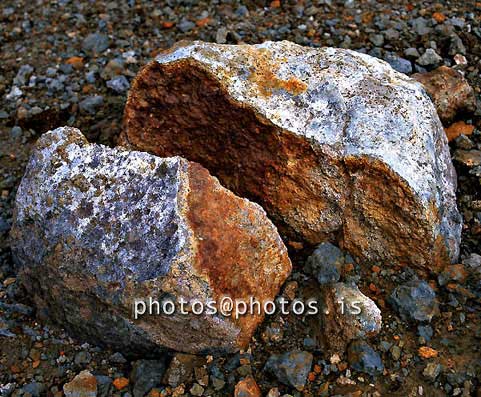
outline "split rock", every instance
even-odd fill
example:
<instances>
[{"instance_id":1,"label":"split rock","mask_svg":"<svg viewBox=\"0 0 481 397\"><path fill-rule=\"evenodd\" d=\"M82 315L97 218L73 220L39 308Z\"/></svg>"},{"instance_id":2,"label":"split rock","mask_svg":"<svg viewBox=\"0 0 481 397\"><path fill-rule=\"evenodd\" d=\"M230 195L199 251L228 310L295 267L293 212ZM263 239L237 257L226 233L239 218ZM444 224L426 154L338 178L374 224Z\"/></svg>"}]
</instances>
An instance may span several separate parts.
<instances>
[{"instance_id":1,"label":"split rock","mask_svg":"<svg viewBox=\"0 0 481 397\"><path fill-rule=\"evenodd\" d=\"M187 304L182 315L179 306L173 315L161 314L145 315L135 320L132 311L134 300L141 298L162 301L165 296L174 302L199 300L205 304L222 296L248 301L252 295L261 301L274 298L290 272L291 264L284 246L275 228L258 205L237 197L226 189L201 166L178 157L164 159L145 153L114 149L88 143L78 129L63 127L43 135L36 144L17 194L12 235L14 256L24 283L32 294L39 309L47 309L48 315L76 334L90 342L107 344L124 353L152 353L164 347L191 353L235 351L247 344L262 316L241 316L239 320L207 313L185 314L191 307Z\"/></svg>"},{"instance_id":2,"label":"split rock","mask_svg":"<svg viewBox=\"0 0 481 397\"><path fill-rule=\"evenodd\" d=\"M455 201L456 178L445 135L433 104L419 83L393 70L386 62L349 50L329 48L313 49L284 41L250 45L221 45L201 42L183 43L159 56L139 73L132 85L124 115L125 128L120 140L121 144L163 156L180 155L205 166L229 189L262 205L285 238L314 245L326 241L336 242L361 260L408 264L424 272L438 269L458 257L461 226L461 220Z\"/></svg>"}]
</instances>

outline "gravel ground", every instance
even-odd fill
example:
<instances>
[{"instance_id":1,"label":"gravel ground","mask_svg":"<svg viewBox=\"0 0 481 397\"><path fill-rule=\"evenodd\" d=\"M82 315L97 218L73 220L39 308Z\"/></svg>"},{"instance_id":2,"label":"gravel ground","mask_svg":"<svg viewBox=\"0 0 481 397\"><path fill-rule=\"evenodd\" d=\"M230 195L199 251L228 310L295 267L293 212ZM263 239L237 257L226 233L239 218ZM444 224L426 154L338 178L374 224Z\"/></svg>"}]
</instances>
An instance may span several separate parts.
<instances>
[{"instance_id":1,"label":"gravel ground","mask_svg":"<svg viewBox=\"0 0 481 397\"><path fill-rule=\"evenodd\" d=\"M372 374L350 354L340 357L326 355L314 342L320 328L307 319L277 315L267 318L252 341L249 351L226 357L187 358L178 365L188 368L180 386L167 386L158 373L165 364L162 358L153 366L146 362L72 339L57 326L40 319L31 307L28 293L16 281L8 240L16 188L21 178L31 145L39 135L57 126L70 125L80 128L91 141L114 145L121 128L122 112L130 82L140 68L160 51L183 39L198 39L223 43L256 43L268 40L289 40L308 46L337 46L361 51L386 60L403 73L423 73L443 64L462 71L478 97L478 108L473 115L458 114L458 119L475 127L474 133L450 143L453 155L461 148L472 161L481 149L481 110L479 105L481 57L481 3L469 1L407 2L336 0L261 2L174 0L153 2L134 0L112 2L69 0L40 1L3 0L0 9L0 396L61 396L63 385L85 368L96 375L99 395L141 396L142 374L155 374L157 381L145 388L152 397L168 395L232 395L237 381L252 375L265 395L319 396L328 395L373 395L480 396L481 282L481 169L470 161L454 161L458 174L458 202L465 221L459 268L434 280L428 280L440 303L440 314L429 324L405 322L388 298L394 286L413 278L410 268L381 269L356 265L346 272L356 279L361 290L373 299L383 311L383 329L364 356L371 360L381 358L384 366L383 375ZM276 356L296 349L314 354L313 366L308 362L300 362L310 371L305 389L301 392L289 385L289 374L269 371L264 364L275 361ZM295 260L295 269L282 294L288 297L307 295L316 283L303 272L303 259ZM287 354L278 358L293 366L293 358Z\"/></svg>"}]
</instances>

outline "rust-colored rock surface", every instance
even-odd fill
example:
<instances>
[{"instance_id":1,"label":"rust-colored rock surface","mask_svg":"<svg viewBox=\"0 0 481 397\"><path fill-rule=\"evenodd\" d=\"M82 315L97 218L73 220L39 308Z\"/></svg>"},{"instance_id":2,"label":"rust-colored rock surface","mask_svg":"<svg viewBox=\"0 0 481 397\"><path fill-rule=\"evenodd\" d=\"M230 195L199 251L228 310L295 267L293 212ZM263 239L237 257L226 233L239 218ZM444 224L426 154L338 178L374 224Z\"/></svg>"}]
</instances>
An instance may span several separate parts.
<instances>
[{"instance_id":1,"label":"rust-colored rock surface","mask_svg":"<svg viewBox=\"0 0 481 397\"><path fill-rule=\"evenodd\" d=\"M457 114L468 113L474 112L476 108L476 97L473 89L461 73L453 69L446 66L442 66L430 72L421 74L419 73L411 76L422 84L434 102L437 112L443 124L448 125L454 120Z\"/></svg>"},{"instance_id":2,"label":"rust-colored rock surface","mask_svg":"<svg viewBox=\"0 0 481 397\"><path fill-rule=\"evenodd\" d=\"M78 129L64 127L43 135L38 141L17 194L14 224L12 230L14 255L23 281L32 294L37 306L74 333L92 342L107 344L127 353L152 352L165 348L191 353L235 351L246 346L264 315L243 315L237 318L226 311L221 315L219 302L223 296L248 302L252 296L260 301L273 299L292 269L285 247L276 229L260 206L238 197L226 189L203 167L179 157L161 158L146 153L116 149L89 144ZM166 300L174 302L177 308L173 313L162 305ZM216 301L217 314L207 307L208 301ZM146 304L137 307L138 317L133 312L134 303L139 300ZM179 306L182 299L185 303L184 308Z\"/></svg>"},{"instance_id":3,"label":"rust-colored rock surface","mask_svg":"<svg viewBox=\"0 0 481 397\"><path fill-rule=\"evenodd\" d=\"M235 397L262 397L262 394L255 380L250 375L236 384L234 394Z\"/></svg>"},{"instance_id":4,"label":"rust-colored rock surface","mask_svg":"<svg viewBox=\"0 0 481 397\"><path fill-rule=\"evenodd\" d=\"M121 144L164 156L181 155L206 167L229 189L262 205L287 241L314 245L323 241L336 242L361 260L408 264L423 272L440 269L458 256L461 224L455 201L456 175L449 156L446 137L431 101L417 82L395 71L386 63L353 51L329 48L312 49L285 42L232 46L195 42L180 44L172 50L162 54L139 73L132 86L125 110L125 128L121 137Z\"/></svg>"}]
</instances>

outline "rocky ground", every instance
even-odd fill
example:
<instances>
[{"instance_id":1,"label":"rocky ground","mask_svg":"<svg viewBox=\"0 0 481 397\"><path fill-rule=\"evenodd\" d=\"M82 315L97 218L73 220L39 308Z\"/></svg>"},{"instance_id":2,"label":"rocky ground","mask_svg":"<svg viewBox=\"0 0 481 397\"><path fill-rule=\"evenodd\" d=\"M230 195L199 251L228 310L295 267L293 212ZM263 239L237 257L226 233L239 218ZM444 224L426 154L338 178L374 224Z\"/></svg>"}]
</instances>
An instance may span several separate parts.
<instances>
[{"instance_id":1,"label":"rocky ground","mask_svg":"<svg viewBox=\"0 0 481 397\"><path fill-rule=\"evenodd\" d=\"M145 396L190 395L196 396L259 395L280 396L383 395L469 396L481 395L480 374L481 304L481 109L479 105L481 82L481 3L466 1L433 2L339 1L208 2L192 0L151 3L132 0L113 2L68 1L3 1L0 8L0 210L0 396L87 395ZM408 268L383 269L375 265L353 264L339 253L340 278L357 280L360 289L382 309L383 323L380 333L367 344L353 345L345 355L328 354L322 346L318 322L307 318L276 315L266 318L246 352L222 357L173 355L146 360L73 340L57 325L38 320L27 291L17 283L9 248L8 236L12 221L13 201L33 142L48 129L63 125L78 126L91 141L114 145L121 128L122 111L131 80L141 66L180 39L199 39L221 43L250 43L285 39L309 46L335 46L354 49L386 60L396 69L407 74L428 72L443 64L463 72L476 95L479 103L450 115L446 108L439 113L452 137L450 145L458 175L458 204L464 218L460 263L424 283L413 281L413 272ZM281 293L288 298L308 296L319 287L302 257L294 261L295 270ZM399 285L426 292L417 299L405 299L405 290L392 290ZM450 99L462 94L453 89ZM439 304L437 311L433 293Z\"/></svg>"}]
</instances>

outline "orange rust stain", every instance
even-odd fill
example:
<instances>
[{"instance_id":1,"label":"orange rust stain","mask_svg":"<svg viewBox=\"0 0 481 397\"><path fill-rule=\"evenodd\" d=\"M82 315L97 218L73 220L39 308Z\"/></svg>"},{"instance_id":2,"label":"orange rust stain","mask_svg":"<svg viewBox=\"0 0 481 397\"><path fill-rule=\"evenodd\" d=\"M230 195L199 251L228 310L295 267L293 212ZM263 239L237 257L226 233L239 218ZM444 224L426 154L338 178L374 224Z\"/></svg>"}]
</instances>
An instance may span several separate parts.
<instances>
[{"instance_id":1,"label":"orange rust stain","mask_svg":"<svg viewBox=\"0 0 481 397\"><path fill-rule=\"evenodd\" d=\"M280 61L275 61L272 56L271 52L265 49L249 49L247 52L247 56L251 64L253 65L250 69L251 75L250 73L249 79L257 86L260 93L265 96L271 96L275 90L283 90L293 95L299 95L307 90L308 86L305 82L295 77L292 77L287 80L280 79L276 74L280 67Z\"/></svg>"},{"instance_id":2,"label":"orange rust stain","mask_svg":"<svg viewBox=\"0 0 481 397\"><path fill-rule=\"evenodd\" d=\"M291 270L291 264L286 251L282 250L274 228L259 210L246 200L238 198L221 186L204 167L196 163L190 163L188 169L190 190L188 196L188 210L187 217L197 242L196 266L199 273L206 276L216 299L223 296L248 302L251 296L261 302L275 297ZM242 315L237 323L245 331L240 333L244 339L238 342L241 346L246 345L250 339L251 334L262 319L263 315Z\"/></svg>"}]
</instances>

